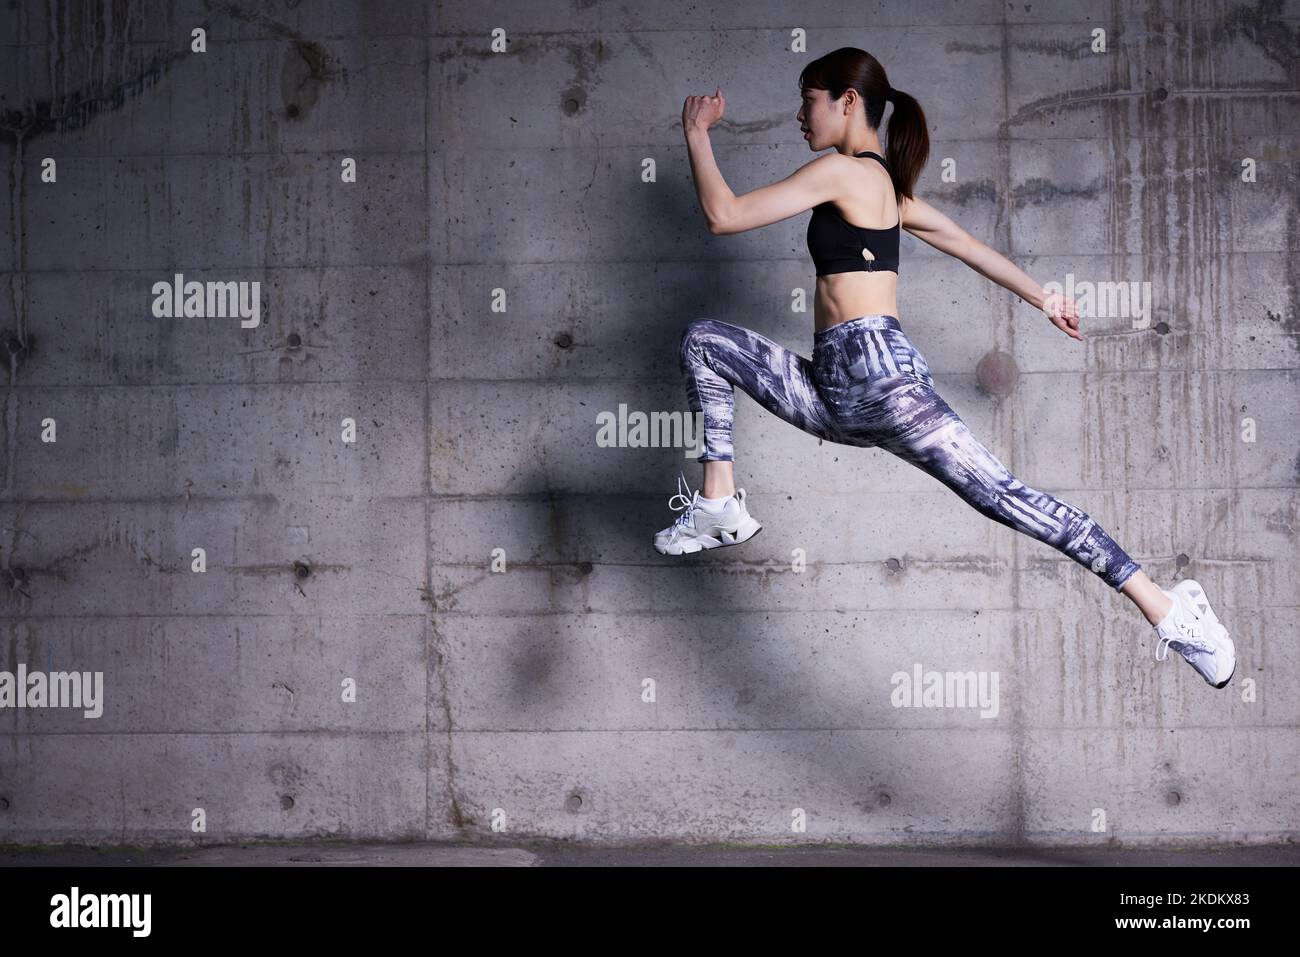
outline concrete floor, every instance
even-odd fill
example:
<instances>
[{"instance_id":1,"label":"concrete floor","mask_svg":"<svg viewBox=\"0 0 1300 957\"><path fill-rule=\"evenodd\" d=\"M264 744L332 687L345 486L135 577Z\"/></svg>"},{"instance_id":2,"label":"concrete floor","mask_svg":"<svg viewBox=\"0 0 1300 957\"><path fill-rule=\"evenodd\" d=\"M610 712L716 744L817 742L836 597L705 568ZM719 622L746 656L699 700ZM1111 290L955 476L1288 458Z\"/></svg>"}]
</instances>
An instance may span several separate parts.
<instances>
[{"instance_id":1,"label":"concrete floor","mask_svg":"<svg viewBox=\"0 0 1300 957\"><path fill-rule=\"evenodd\" d=\"M235 845L198 848L99 848L79 846L0 846L0 866L352 866L518 867L541 866L855 866L1007 866L1116 867L1139 866L1300 866L1300 845L1237 846L1214 848L1113 849L1109 848L1036 848L854 847L840 846L786 847L684 846L576 847L543 843L495 847L459 844L365 844L302 842Z\"/></svg>"}]
</instances>

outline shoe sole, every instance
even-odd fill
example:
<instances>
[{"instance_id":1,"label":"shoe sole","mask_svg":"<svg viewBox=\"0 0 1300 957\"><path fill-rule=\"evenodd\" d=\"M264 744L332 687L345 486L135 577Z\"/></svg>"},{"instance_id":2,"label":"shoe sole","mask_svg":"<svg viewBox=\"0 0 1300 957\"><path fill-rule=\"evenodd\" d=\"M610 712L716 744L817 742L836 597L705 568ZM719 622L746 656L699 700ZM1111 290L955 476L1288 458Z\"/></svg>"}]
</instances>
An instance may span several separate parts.
<instances>
[{"instance_id":1,"label":"shoe sole","mask_svg":"<svg viewBox=\"0 0 1300 957\"><path fill-rule=\"evenodd\" d=\"M675 551L670 551L662 547L656 541L655 546L656 551L663 555L676 556L697 553L701 551L742 544L751 539L761 531L763 526L751 517L746 516L735 533L728 533L724 531L724 535L731 535L733 540L727 541L710 537L693 539L680 543L679 550Z\"/></svg>"},{"instance_id":2,"label":"shoe sole","mask_svg":"<svg viewBox=\"0 0 1300 957\"><path fill-rule=\"evenodd\" d=\"M1231 641L1229 633L1218 621L1214 622L1216 633L1213 640L1217 643L1227 642ZM1221 682L1213 685L1217 689L1222 689L1230 682L1235 672L1237 664L1234 644L1233 651L1233 667L1228 677Z\"/></svg>"},{"instance_id":3,"label":"shoe sole","mask_svg":"<svg viewBox=\"0 0 1300 957\"><path fill-rule=\"evenodd\" d=\"M1231 642L1230 634L1217 617L1201 583L1193 579L1186 579L1176 584L1180 586L1185 586L1182 597L1193 605L1199 604L1196 600L1186 594L1186 587L1194 586L1199 592L1206 606L1205 617L1212 627L1211 637L1217 646L1222 641ZM1233 668L1228 677L1221 682L1210 685L1218 690L1226 687L1234 675L1237 666L1234 645L1233 654Z\"/></svg>"}]
</instances>

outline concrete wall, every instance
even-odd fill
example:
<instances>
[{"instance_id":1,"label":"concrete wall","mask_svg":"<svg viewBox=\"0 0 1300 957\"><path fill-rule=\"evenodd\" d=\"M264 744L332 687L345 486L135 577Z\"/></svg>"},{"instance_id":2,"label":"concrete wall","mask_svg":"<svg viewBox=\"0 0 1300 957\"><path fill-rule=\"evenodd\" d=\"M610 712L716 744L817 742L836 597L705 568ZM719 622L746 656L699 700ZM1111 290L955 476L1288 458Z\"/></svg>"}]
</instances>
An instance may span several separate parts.
<instances>
[{"instance_id":1,"label":"concrete wall","mask_svg":"<svg viewBox=\"0 0 1300 957\"><path fill-rule=\"evenodd\" d=\"M1008 2L775 3L74 3L49 0L0 7L4 403L0 543L0 670L103 672L102 715L69 708L0 708L0 842L204 843L263 837L923 842L1264 841L1300 832L1300 655L1297 650L1300 217L1300 3ZM1149 316L1090 316L1077 344L1003 289L905 235L899 315L951 405L1020 479L1085 508L1163 585L1190 576L1205 584L1238 644L1238 677L1212 690L1175 654L1157 663L1152 630L1128 601L1057 551L982 517L936 481L883 451L824 445L737 397L737 475L765 532L744 547L673 561L651 550L680 468L697 484L693 449L599 445L599 413L686 411L676 349L684 326L703 315L748 326L808 354L814 277L802 243L807 215L743 236L710 236L696 203L679 122L684 96L724 88L729 116L712 137L723 174L738 193L782 177L810 158L794 119L799 68L842 44L868 48L929 114L933 152L918 193L1044 282L1134 282L1149 294ZM231 317L156 317L152 288L181 272L187 280L261 283L259 325ZM999 709L893 707L891 676L915 669L998 674ZM975 369L992 352L1012 357L1016 379L1004 395L983 390ZM190 52L193 28L206 29L207 52Z\"/></svg>"}]
</instances>

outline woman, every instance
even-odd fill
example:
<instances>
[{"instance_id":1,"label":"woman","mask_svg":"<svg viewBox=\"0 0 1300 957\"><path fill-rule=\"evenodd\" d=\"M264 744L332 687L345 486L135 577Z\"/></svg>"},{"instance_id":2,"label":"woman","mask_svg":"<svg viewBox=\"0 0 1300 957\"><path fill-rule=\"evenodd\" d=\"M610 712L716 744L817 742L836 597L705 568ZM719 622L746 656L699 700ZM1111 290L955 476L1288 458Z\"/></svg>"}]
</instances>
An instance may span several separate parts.
<instances>
[{"instance_id":1,"label":"woman","mask_svg":"<svg viewBox=\"0 0 1300 957\"><path fill-rule=\"evenodd\" d=\"M1057 293L1050 295L1025 273L912 193L930 151L925 116L915 98L891 88L882 65L866 51L845 47L814 60L800 75L802 104L796 116L812 151L834 148L781 181L738 197L727 187L713 157L707 129L724 115L723 95L687 97L682 119L699 201L714 235L733 234L772 224L812 209L806 240L817 271L813 356L807 359L750 330L708 318L690 323L681 339L680 360L692 412L703 418L703 495L681 483L671 503L684 514L654 537L657 551L674 556L746 541L761 529L734 483L732 426L736 385L773 414L828 442L888 450L941 481L982 514L1058 549L1133 601L1157 631L1157 660L1172 647L1213 687L1224 688L1235 672L1235 646L1195 580L1182 580L1167 591L1159 587L1092 518L1078 508L1020 482L972 433L936 391L926 362L901 329L896 301L899 240L902 227L1041 309L1056 328L1081 341L1076 304ZM888 100L894 104L883 152L877 132Z\"/></svg>"}]
</instances>

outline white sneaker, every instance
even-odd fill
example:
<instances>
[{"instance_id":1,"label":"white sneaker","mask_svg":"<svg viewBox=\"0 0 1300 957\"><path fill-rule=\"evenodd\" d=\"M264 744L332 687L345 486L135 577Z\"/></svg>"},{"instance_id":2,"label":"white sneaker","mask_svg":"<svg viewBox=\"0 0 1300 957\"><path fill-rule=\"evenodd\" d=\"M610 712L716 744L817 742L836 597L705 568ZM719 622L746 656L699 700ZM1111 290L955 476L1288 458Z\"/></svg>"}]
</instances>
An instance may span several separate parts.
<instances>
[{"instance_id":1,"label":"white sneaker","mask_svg":"<svg viewBox=\"0 0 1300 957\"><path fill-rule=\"evenodd\" d=\"M1159 640L1155 660L1165 660L1170 647L1181 654L1204 679L1215 688L1224 688L1235 673L1235 646L1211 607L1200 583L1190 579L1177 582L1171 590L1160 589L1174 602L1170 612L1155 628ZM1166 654L1161 657L1162 646Z\"/></svg>"},{"instance_id":2,"label":"white sneaker","mask_svg":"<svg viewBox=\"0 0 1300 957\"><path fill-rule=\"evenodd\" d=\"M744 543L763 528L749 513L745 501L746 494L743 488L728 498L720 509L711 511L698 502L699 490L691 492L683 474L679 474L678 494L670 498L669 506L683 512L672 525L655 534L654 548L663 555L680 555L718 547Z\"/></svg>"}]
</instances>

